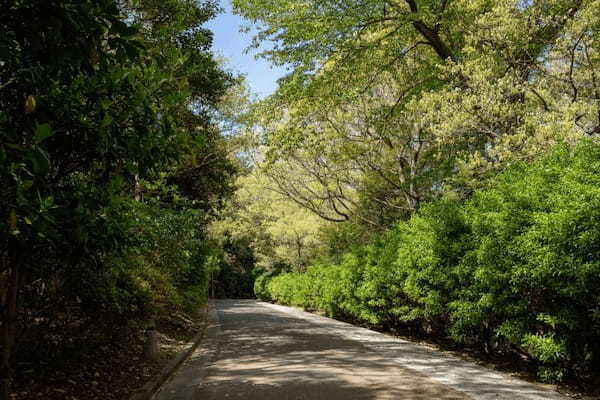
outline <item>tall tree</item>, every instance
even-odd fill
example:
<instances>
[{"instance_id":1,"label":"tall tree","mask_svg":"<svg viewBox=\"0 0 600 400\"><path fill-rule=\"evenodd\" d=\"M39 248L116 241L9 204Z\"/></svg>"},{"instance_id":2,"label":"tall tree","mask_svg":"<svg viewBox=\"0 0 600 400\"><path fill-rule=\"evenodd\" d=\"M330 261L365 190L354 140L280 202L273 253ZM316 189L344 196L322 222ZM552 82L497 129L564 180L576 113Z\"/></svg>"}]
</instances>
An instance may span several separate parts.
<instances>
[{"instance_id":1,"label":"tall tree","mask_svg":"<svg viewBox=\"0 0 600 400\"><path fill-rule=\"evenodd\" d=\"M533 157L554 142L596 134L599 125L595 78L598 29L598 2L593 0L499 1L333 1L286 2L239 0L233 2L237 11L261 26L255 44L269 38L277 44L262 55L277 64L291 65L292 73L281 82L278 92L256 108L255 121L266 134L271 160L285 163L289 161L307 171L336 171L334 179L325 179L321 191L311 193L297 185L288 192L297 198L304 197L306 206L322 197L333 198L330 188L338 186L339 171L346 170L344 189L372 194L391 216L396 209L415 210L420 202L448 189L469 193L487 175L500 169L513 159ZM355 205L341 214L360 213ZM396 203L384 200L395 197Z\"/></svg>"},{"instance_id":2,"label":"tall tree","mask_svg":"<svg viewBox=\"0 0 600 400\"><path fill-rule=\"evenodd\" d=\"M220 154L210 113L232 78L220 69L209 51L212 35L200 26L214 14L216 5L185 0L120 2L115 0L30 2L11 0L3 3L0 14L0 183L3 188L0 198L0 243L2 302L2 323L1 396L6 400L10 394L11 362L18 327L26 324L23 302L28 302L27 311L41 309L45 294L54 286L60 287L62 298L80 302L94 295L91 289L107 275L109 255L123 252L131 241L125 203L138 192L140 179L153 179L163 174L179 176L189 169L206 167L195 160L207 158L210 153ZM229 177L228 166L218 155L219 163L214 169L212 180L220 173ZM63 283L50 286L53 279Z\"/></svg>"},{"instance_id":3,"label":"tall tree","mask_svg":"<svg viewBox=\"0 0 600 400\"><path fill-rule=\"evenodd\" d=\"M237 183L238 189L230 204L222 211L222 219L211 225L211 230L214 236L230 238L234 241L250 241L250 246L256 256L256 263L258 267L269 269L282 264L290 268L303 269L318 249L321 243L319 231L326 224L321 219L285 196L279 193L266 176L257 170L238 178Z\"/></svg>"}]
</instances>

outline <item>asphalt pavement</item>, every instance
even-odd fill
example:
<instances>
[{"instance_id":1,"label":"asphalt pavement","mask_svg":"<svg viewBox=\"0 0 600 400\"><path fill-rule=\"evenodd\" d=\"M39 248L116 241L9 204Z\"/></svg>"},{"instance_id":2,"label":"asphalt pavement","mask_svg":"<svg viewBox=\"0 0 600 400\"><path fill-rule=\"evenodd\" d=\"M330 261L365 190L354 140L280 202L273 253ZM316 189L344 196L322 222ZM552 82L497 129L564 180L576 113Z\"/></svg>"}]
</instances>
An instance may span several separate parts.
<instances>
[{"instance_id":1,"label":"asphalt pavement","mask_svg":"<svg viewBox=\"0 0 600 400\"><path fill-rule=\"evenodd\" d=\"M438 400L468 399L479 400L558 400L564 398L546 387L522 381L506 374L500 373L394 337L291 308L249 300L216 300L209 312L209 325L201 345L170 381L155 395L155 400L206 400L229 399L264 400L353 400L357 399Z\"/></svg>"}]
</instances>

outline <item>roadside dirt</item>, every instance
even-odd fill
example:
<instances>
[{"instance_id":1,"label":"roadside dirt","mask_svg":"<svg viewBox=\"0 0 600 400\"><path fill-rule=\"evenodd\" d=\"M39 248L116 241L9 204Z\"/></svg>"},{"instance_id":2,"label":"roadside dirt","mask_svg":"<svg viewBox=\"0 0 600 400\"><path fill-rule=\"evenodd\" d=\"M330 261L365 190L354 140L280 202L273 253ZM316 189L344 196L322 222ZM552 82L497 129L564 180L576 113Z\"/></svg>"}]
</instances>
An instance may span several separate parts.
<instances>
[{"instance_id":1,"label":"roadside dirt","mask_svg":"<svg viewBox=\"0 0 600 400\"><path fill-rule=\"evenodd\" d=\"M49 351L46 357L40 355L35 363L23 360L17 365L12 400L125 400L160 372L172 357L183 349L184 345L198 333L202 314L193 315L176 314L161 318L155 323L160 339L160 358L153 362L146 362L142 356L145 337L144 331L139 331L119 342L91 344L82 340L78 345L86 351L65 350L59 357L52 357L53 352ZM75 347L74 343L65 349Z\"/></svg>"}]
</instances>

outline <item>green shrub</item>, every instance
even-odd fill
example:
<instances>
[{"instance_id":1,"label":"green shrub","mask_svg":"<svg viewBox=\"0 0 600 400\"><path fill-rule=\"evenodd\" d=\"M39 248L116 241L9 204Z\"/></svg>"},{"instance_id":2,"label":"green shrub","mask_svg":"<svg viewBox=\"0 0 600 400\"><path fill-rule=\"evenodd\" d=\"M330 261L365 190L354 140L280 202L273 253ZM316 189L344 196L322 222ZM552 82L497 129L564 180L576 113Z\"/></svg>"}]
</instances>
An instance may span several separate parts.
<instances>
[{"instance_id":1,"label":"green shrub","mask_svg":"<svg viewBox=\"0 0 600 400\"><path fill-rule=\"evenodd\" d=\"M271 279L271 276L265 273L257 277L254 284L254 292L257 298L264 301L270 301L272 300L270 291L268 289L268 285Z\"/></svg>"},{"instance_id":2,"label":"green shrub","mask_svg":"<svg viewBox=\"0 0 600 400\"><path fill-rule=\"evenodd\" d=\"M473 278L454 306L454 331L466 336L465 326L472 331L485 327L513 346L520 347L541 363L545 377L560 377L563 365L580 371L591 370L600 352L600 321L597 316L600 296L600 176L600 145L590 142L585 142L574 148L566 145L559 146L547 156L532 164L518 164L496 178L489 189L476 194L466 207L476 247L462 259L461 265Z\"/></svg>"},{"instance_id":3,"label":"green shrub","mask_svg":"<svg viewBox=\"0 0 600 400\"><path fill-rule=\"evenodd\" d=\"M425 205L407 221L400 222L395 229L368 245L356 248L339 258L339 264L315 264L304 273L289 273L273 277L262 277L257 280L256 292L262 298L324 312L332 316L348 316L367 323L439 336L448 336L458 342L478 346L487 351L512 349L528 355L539 364L539 378L545 381L559 381L568 373L590 374L600 359L600 145L590 140L576 146L560 145L537 162L516 164L490 181L486 189L478 191L465 203L443 199Z\"/></svg>"},{"instance_id":4,"label":"green shrub","mask_svg":"<svg viewBox=\"0 0 600 400\"><path fill-rule=\"evenodd\" d=\"M110 254L103 260L102 273L87 268L77 274L76 278L80 279L82 274L87 274L80 296L88 313L93 313L108 326L136 325L156 318L159 314L169 313L176 309L192 311L207 301L209 277L213 250L198 225L202 213L191 209L176 210L163 207L159 204L131 201L122 202L119 214L112 223L121 225L119 229L128 232L128 238L121 251Z\"/></svg>"},{"instance_id":5,"label":"green shrub","mask_svg":"<svg viewBox=\"0 0 600 400\"><path fill-rule=\"evenodd\" d=\"M398 252L395 265L396 277L403 289L406 305L396 314L404 321L416 321L421 328L438 336L443 336L449 319L448 304L455 298L462 285L457 267L459 261L470 242L466 239L469 229L465 223L459 202L443 199L438 202L427 204L410 220L399 225Z\"/></svg>"}]
</instances>

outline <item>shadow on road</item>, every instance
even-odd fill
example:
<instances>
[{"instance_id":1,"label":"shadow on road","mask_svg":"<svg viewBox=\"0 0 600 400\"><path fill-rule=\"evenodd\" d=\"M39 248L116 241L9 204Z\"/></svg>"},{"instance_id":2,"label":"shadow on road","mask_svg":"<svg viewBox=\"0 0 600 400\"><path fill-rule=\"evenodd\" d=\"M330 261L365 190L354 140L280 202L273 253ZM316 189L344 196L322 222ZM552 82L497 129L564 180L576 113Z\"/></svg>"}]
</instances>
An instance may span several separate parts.
<instances>
[{"instance_id":1,"label":"shadow on road","mask_svg":"<svg viewBox=\"0 0 600 400\"><path fill-rule=\"evenodd\" d=\"M217 302L222 332L213 362L206 372L206 377L197 389L195 399L260 399L264 400L309 399L345 400L362 399L410 399L415 400L436 399L445 400L470 398L464 394L433 381L412 371L408 370L353 341L328 332L328 327L272 311L253 301L229 300Z\"/></svg>"}]
</instances>

